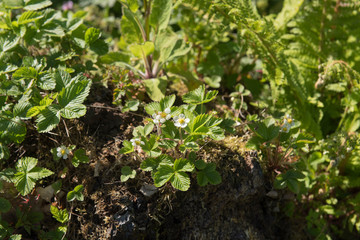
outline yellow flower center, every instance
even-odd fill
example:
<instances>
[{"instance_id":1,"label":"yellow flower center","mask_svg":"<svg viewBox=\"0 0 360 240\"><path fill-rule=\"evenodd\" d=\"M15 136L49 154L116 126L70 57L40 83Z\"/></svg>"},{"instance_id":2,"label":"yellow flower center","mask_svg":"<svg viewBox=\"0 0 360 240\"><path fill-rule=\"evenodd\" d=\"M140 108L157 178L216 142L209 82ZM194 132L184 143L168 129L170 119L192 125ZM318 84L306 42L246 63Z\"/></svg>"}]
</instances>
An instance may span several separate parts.
<instances>
[{"instance_id":1,"label":"yellow flower center","mask_svg":"<svg viewBox=\"0 0 360 240\"><path fill-rule=\"evenodd\" d=\"M291 118L288 118L287 121L290 125L293 121Z\"/></svg>"},{"instance_id":2,"label":"yellow flower center","mask_svg":"<svg viewBox=\"0 0 360 240\"><path fill-rule=\"evenodd\" d=\"M185 123L185 119L181 118L177 121L181 124L184 124Z\"/></svg>"},{"instance_id":3,"label":"yellow flower center","mask_svg":"<svg viewBox=\"0 0 360 240\"><path fill-rule=\"evenodd\" d=\"M135 141L136 146L137 145L140 145L142 143L139 141Z\"/></svg>"},{"instance_id":4,"label":"yellow flower center","mask_svg":"<svg viewBox=\"0 0 360 240\"><path fill-rule=\"evenodd\" d=\"M285 131L287 131L287 128L285 127L282 129Z\"/></svg>"},{"instance_id":5,"label":"yellow flower center","mask_svg":"<svg viewBox=\"0 0 360 240\"><path fill-rule=\"evenodd\" d=\"M64 149L61 150L61 155L65 155L66 154L66 150Z\"/></svg>"},{"instance_id":6,"label":"yellow flower center","mask_svg":"<svg viewBox=\"0 0 360 240\"><path fill-rule=\"evenodd\" d=\"M163 112L162 111L160 115L162 118L166 118L167 114L168 113Z\"/></svg>"}]
</instances>

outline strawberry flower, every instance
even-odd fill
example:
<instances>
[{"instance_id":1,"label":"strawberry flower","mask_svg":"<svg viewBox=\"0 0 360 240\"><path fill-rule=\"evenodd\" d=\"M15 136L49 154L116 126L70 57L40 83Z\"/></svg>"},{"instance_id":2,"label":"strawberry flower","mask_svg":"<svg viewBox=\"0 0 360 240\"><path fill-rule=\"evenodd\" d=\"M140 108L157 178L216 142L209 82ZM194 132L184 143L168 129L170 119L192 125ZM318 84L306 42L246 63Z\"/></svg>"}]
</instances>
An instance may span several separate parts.
<instances>
[{"instance_id":1,"label":"strawberry flower","mask_svg":"<svg viewBox=\"0 0 360 240\"><path fill-rule=\"evenodd\" d=\"M70 150L65 146L63 145L57 148L57 157L61 158L62 157L63 159L67 159L70 152Z\"/></svg>"},{"instance_id":2,"label":"strawberry flower","mask_svg":"<svg viewBox=\"0 0 360 240\"><path fill-rule=\"evenodd\" d=\"M190 119L185 117L185 115L183 114L178 115L180 116L176 116L172 119L174 120L174 125L177 127L185 128L190 121Z\"/></svg>"}]
</instances>

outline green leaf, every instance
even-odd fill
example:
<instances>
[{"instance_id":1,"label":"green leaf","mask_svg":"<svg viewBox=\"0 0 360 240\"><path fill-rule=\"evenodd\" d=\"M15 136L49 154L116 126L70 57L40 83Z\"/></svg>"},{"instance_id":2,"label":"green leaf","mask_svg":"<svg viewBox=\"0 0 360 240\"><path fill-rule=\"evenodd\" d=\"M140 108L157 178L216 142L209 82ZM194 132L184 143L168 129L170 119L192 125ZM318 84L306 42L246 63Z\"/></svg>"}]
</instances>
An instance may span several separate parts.
<instances>
[{"instance_id":1,"label":"green leaf","mask_svg":"<svg viewBox=\"0 0 360 240\"><path fill-rule=\"evenodd\" d=\"M146 159L141 163L140 168L145 171L155 171L157 168L160 162L160 159L158 158L148 158Z\"/></svg>"},{"instance_id":2,"label":"green leaf","mask_svg":"<svg viewBox=\"0 0 360 240\"><path fill-rule=\"evenodd\" d=\"M37 119L36 120L37 124L37 128L39 132L48 132L55 128L58 124L60 121L60 107L57 105L52 105L48 106L39 114Z\"/></svg>"},{"instance_id":3,"label":"green leaf","mask_svg":"<svg viewBox=\"0 0 360 240\"><path fill-rule=\"evenodd\" d=\"M56 85L56 83L55 78L54 78L52 73L45 72L47 73L40 73L38 76L37 82L36 83L38 87L44 90L51 90L55 89Z\"/></svg>"},{"instance_id":4,"label":"green leaf","mask_svg":"<svg viewBox=\"0 0 360 240\"><path fill-rule=\"evenodd\" d=\"M222 180L220 174L214 169L216 169L216 165L213 163L208 163L205 168L197 173L197 181L200 186L204 186L210 183L214 185L220 184ZM202 165L204 164L200 164ZM202 167L204 166L200 166Z\"/></svg>"},{"instance_id":5,"label":"green leaf","mask_svg":"<svg viewBox=\"0 0 360 240\"><path fill-rule=\"evenodd\" d=\"M151 133L153 131L154 125L152 122L148 123L147 125L143 126L139 126L134 129L133 134L134 137L145 137Z\"/></svg>"},{"instance_id":6,"label":"green leaf","mask_svg":"<svg viewBox=\"0 0 360 240\"><path fill-rule=\"evenodd\" d=\"M213 75L215 76L208 77L204 77L204 79L205 83L209 85L210 87L215 88L219 88L220 86L221 80L221 76L219 76Z\"/></svg>"},{"instance_id":7,"label":"green leaf","mask_svg":"<svg viewBox=\"0 0 360 240\"><path fill-rule=\"evenodd\" d=\"M170 181L173 187L182 191L186 191L189 189L190 185L190 180L189 175L184 172L175 172Z\"/></svg>"},{"instance_id":8,"label":"green leaf","mask_svg":"<svg viewBox=\"0 0 360 240\"><path fill-rule=\"evenodd\" d=\"M130 10L134 13L138 10L139 6L138 4L138 0L126 0L127 3Z\"/></svg>"},{"instance_id":9,"label":"green leaf","mask_svg":"<svg viewBox=\"0 0 360 240\"><path fill-rule=\"evenodd\" d=\"M108 53L109 49L109 47L107 43L102 39L97 39L97 40L90 44L90 49L98 55L101 56L99 55L103 55L107 53Z\"/></svg>"},{"instance_id":10,"label":"green leaf","mask_svg":"<svg viewBox=\"0 0 360 240\"><path fill-rule=\"evenodd\" d=\"M154 52L154 43L149 41L148 41L143 44L134 44L129 47L130 50L135 57L142 59L145 57L146 57Z\"/></svg>"},{"instance_id":11,"label":"green leaf","mask_svg":"<svg viewBox=\"0 0 360 240\"><path fill-rule=\"evenodd\" d=\"M123 143L123 148L120 149L119 153L122 154L126 154L130 153L134 151L134 147L130 141L124 140Z\"/></svg>"},{"instance_id":12,"label":"green leaf","mask_svg":"<svg viewBox=\"0 0 360 240\"><path fill-rule=\"evenodd\" d=\"M82 80L75 83L76 84L71 84L70 87L67 87L63 89L62 90L59 94L57 100L58 98L59 105L63 108L64 108L69 105L80 104L82 104L88 95L90 91L91 82L88 80Z\"/></svg>"},{"instance_id":13,"label":"green leaf","mask_svg":"<svg viewBox=\"0 0 360 240\"><path fill-rule=\"evenodd\" d=\"M0 41L0 48L1 52L0 56L6 52L11 50L15 48L18 44L20 40L20 37L12 34L8 34L5 38L1 38Z\"/></svg>"},{"instance_id":14,"label":"green leaf","mask_svg":"<svg viewBox=\"0 0 360 240\"><path fill-rule=\"evenodd\" d=\"M2 143L0 141L0 160L3 159L8 159L10 157L10 153L8 147ZM1 191L1 187L0 189Z\"/></svg>"},{"instance_id":15,"label":"green leaf","mask_svg":"<svg viewBox=\"0 0 360 240\"><path fill-rule=\"evenodd\" d=\"M99 57L100 62L104 64L111 64L117 62L123 62L128 63L130 60L130 56L128 54L120 52L111 52Z\"/></svg>"},{"instance_id":16,"label":"green leaf","mask_svg":"<svg viewBox=\"0 0 360 240\"><path fill-rule=\"evenodd\" d=\"M82 192L84 189L83 185L77 185L74 189L73 191L68 192L67 197L67 201L70 202L76 199L76 200L81 201L85 200L84 199L84 196Z\"/></svg>"},{"instance_id":17,"label":"green leaf","mask_svg":"<svg viewBox=\"0 0 360 240\"><path fill-rule=\"evenodd\" d=\"M20 25L25 24L32 22L33 22L38 19L42 18L43 16L40 12L32 11L27 11L23 13L22 13L18 20L18 24Z\"/></svg>"},{"instance_id":18,"label":"green leaf","mask_svg":"<svg viewBox=\"0 0 360 240\"><path fill-rule=\"evenodd\" d=\"M154 114L155 113L162 111L164 111L161 108L161 106L159 102L154 102L150 103L145 106L145 110L150 116Z\"/></svg>"},{"instance_id":19,"label":"green leaf","mask_svg":"<svg viewBox=\"0 0 360 240\"><path fill-rule=\"evenodd\" d=\"M9 240L21 240L22 239L22 235L20 234L14 234L10 236Z\"/></svg>"},{"instance_id":20,"label":"green leaf","mask_svg":"<svg viewBox=\"0 0 360 240\"><path fill-rule=\"evenodd\" d=\"M89 158L86 154L86 151L83 149L79 149L75 151L74 154L73 158L71 159L72 163L75 166L73 167L78 167L80 163L87 163L89 162Z\"/></svg>"},{"instance_id":21,"label":"green leaf","mask_svg":"<svg viewBox=\"0 0 360 240\"><path fill-rule=\"evenodd\" d=\"M215 90L205 93L205 87L206 86L202 85L201 86L194 90L187 93L182 97L184 102L186 103L193 104L197 105L202 104L209 102L215 98L218 93L219 92Z\"/></svg>"},{"instance_id":22,"label":"green leaf","mask_svg":"<svg viewBox=\"0 0 360 240\"><path fill-rule=\"evenodd\" d=\"M72 82L72 79L69 73L63 70L58 70L54 73L53 77L55 81L56 85L55 91L60 91L64 88L65 88L69 87Z\"/></svg>"},{"instance_id":23,"label":"green leaf","mask_svg":"<svg viewBox=\"0 0 360 240\"><path fill-rule=\"evenodd\" d=\"M123 182L125 182L130 178L134 179L136 175L136 171L131 169L129 166L124 166L123 168L122 166L121 172L122 176L121 174L121 181Z\"/></svg>"},{"instance_id":24,"label":"green leaf","mask_svg":"<svg viewBox=\"0 0 360 240\"><path fill-rule=\"evenodd\" d=\"M13 73L13 77L16 79L24 79L22 78L29 79L37 79L37 74L38 76L37 70L32 67L21 67Z\"/></svg>"},{"instance_id":25,"label":"green leaf","mask_svg":"<svg viewBox=\"0 0 360 240\"><path fill-rule=\"evenodd\" d=\"M135 111L139 110L138 109L139 104L140 104L139 100L135 99L136 100L130 100L126 101L125 105L122 109L122 112Z\"/></svg>"},{"instance_id":26,"label":"green leaf","mask_svg":"<svg viewBox=\"0 0 360 240\"><path fill-rule=\"evenodd\" d=\"M26 132L26 125L21 121L19 117L5 116L1 116L0 114L0 138L3 139L9 139L17 143L21 143L25 138Z\"/></svg>"},{"instance_id":27,"label":"green leaf","mask_svg":"<svg viewBox=\"0 0 360 240\"><path fill-rule=\"evenodd\" d=\"M165 97L166 88L168 83L168 81L163 77L159 78L156 78L143 80L143 83L145 87L147 93L150 98L154 101L159 101L163 98Z\"/></svg>"},{"instance_id":28,"label":"green leaf","mask_svg":"<svg viewBox=\"0 0 360 240\"><path fill-rule=\"evenodd\" d=\"M206 169L204 168L208 165L201 159L196 161L195 162L195 167L200 170Z\"/></svg>"},{"instance_id":29,"label":"green leaf","mask_svg":"<svg viewBox=\"0 0 360 240\"><path fill-rule=\"evenodd\" d=\"M147 153L151 157L156 157L160 155L161 154L161 150L158 147L157 136L153 134L154 135L150 135L150 138L145 141L145 145L142 146L143 151Z\"/></svg>"},{"instance_id":30,"label":"green leaf","mask_svg":"<svg viewBox=\"0 0 360 240\"><path fill-rule=\"evenodd\" d=\"M4 198L0 198L0 213L4 213L8 212L11 208L11 204L8 200Z\"/></svg>"},{"instance_id":31,"label":"green leaf","mask_svg":"<svg viewBox=\"0 0 360 240\"><path fill-rule=\"evenodd\" d=\"M69 217L69 215L67 209L59 210L61 209L59 209L55 206L51 205L50 212L51 210L52 215L58 222L62 223L66 223L68 221Z\"/></svg>"},{"instance_id":32,"label":"green leaf","mask_svg":"<svg viewBox=\"0 0 360 240\"><path fill-rule=\"evenodd\" d=\"M88 29L87 29L85 33L85 42L89 45L90 45L100 38L101 34L100 30L92 27Z\"/></svg>"},{"instance_id":33,"label":"green leaf","mask_svg":"<svg viewBox=\"0 0 360 240\"><path fill-rule=\"evenodd\" d=\"M4 0L2 1L3 3L5 8L15 9L18 8L22 8L24 5L24 1L22 0Z\"/></svg>"},{"instance_id":34,"label":"green leaf","mask_svg":"<svg viewBox=\"0 0 360 240\"><path fill-rule=\"evenodd\" d=\"M166 165L167 164L163 164L158 167L158 171L155 173L154 178L154 184L156 187L160 187L164 185L167 182L174 176L175 172L172 166Z\"/></svg>"},{"instance_id":35,"label":"green leaf","mask_svg":"<svg viewBox=\"0 0 360 240\"><path fill-rule=\"evenodd\" d=\"M52 3L50 0L31 0L29 1L25 1L26 3L24 9L27 10L31 10L33 11L42 9L47 7L53 4Z\"/></svg>"},{"instance_id":36,"label":"green leaf","mask_svg":"<svg viewBox=\"0 0 360 240\"><path fill-rule=\"evenodd\" d=\"M172 0L154 0L153 3L150 15L150 25L154 27L155 30L159 32L167 27L170 19L172 8Z\"/></svg>"},{"instance_id":37,"label":"green leaf","mask_svg":"<svg viewBox=\"0 0 360 240\"><path fill-rule=\"evenodd\" d=\"M207 127L204 127L207 122L211 119L211 116L207 114L201 114L194 118L193 121L191 121L189 125L190 129L190 133L194 134L199 133L207 134L209 130Z\"/></svg>"},{"instance_id":38,"label":"green leaf","mask_svg":"<svg viewBox=\"0 0 360 240\"><path fill-rule=\"evenodd\" d=\"M161 111L163 111L167 108L171 108L173 105L176 99L176 96L174 95L170 95L165 97L160 100Z\"/></svg>"},{"instance_id":39,"label":"green leaf","mask_svg":"<svg viewBox=\"0 0 360 240\"><path fill-rule=\"evenodd\" d=\"M28 157L26 157L21 159L17 162L16 169L17 172L15 174L13 180L17 190L21 193L20 194L24 196L30 193L31 191L35 186L35 181L44 178L53 174L53 172L45 168L36 167L37 163L38 160L34 158Z\"/></svg>"},{"instance_id":40,"label":"green leaf","mask_svg":"<svg viewBox=\"0 0 360 240\"><path fill-rule=\"evenodd\" d=\"M61 110L61 116L68 119L78 118L84 116L86 113L86 106L82 104L76 103L70 103L67 105L62 109Z\"/></svg>"},{"instance_id":41,"label":"green leaf","mask_svg":"<svg viewBox=\"0 0 360 240\"><path fill-rule=\"evenodd\" d=\"M179 158L181 159L176 159L174 163L174 170L178 172L192 172L194 169L194 164L187 159Z\"/></svg>"}]
</instances>

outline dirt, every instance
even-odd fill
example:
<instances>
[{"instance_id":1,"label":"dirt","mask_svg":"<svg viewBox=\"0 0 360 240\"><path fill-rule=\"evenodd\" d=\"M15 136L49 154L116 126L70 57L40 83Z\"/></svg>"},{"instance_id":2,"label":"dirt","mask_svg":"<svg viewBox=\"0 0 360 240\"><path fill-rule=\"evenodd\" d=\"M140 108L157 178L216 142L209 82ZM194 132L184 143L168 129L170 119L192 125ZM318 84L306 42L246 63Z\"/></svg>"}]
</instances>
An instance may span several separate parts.
<instances>
[{"instance_id":1,"label":"dirt","mask_svg":"<svg viewBox=\"0 0 360 240\"><path fill-rule=\"evenodd\" d=\"M92 239L96 240L115 239L230 239L234 240L251 239L281 239L277 231L282 229L273 210L279 202L266 196L270 188L263 174L255 152L249 152L243 147L247 137L238 136L228 137L223 141L208 143L196 156L208 162L215 162L222 177L222 184L198 187L195 174L192 178L190 191L184 192L175 190L169 185L165 185L149 198L140 192L141 186L154 184L149 174L142 172L139 168L140 162L131 155L119 155L123 140L132 138L132 129L141 124L144 118L137 113L123 113L116 107L111 104L113 94L107 88L95 85L87 102L88 109L86 116L80 119L63 121L58 127L57 135L37 133L34 129L30 130L24 143L19 147L14 147L14 161L23 155L38 157L40 166L49 168L58 173L42 183L42 188L62 177L62 193L52 198L50 203L43 201L37 203L38 208L43 210L46 222L41 226L42 230L47 231L59 225L51 216L49 210L50 204L69 209L71 213L71 220L68 226L67 239ZM75 144L79 148L84 148L90 157L90 164L82 164L76 168L69 162L64 161L55 164L47 159L52 159L49 149L61 145ZM66 193L79 184L83 184L85 200L81 202L77 201L70 203L66 202ZM120 181L121 169L125 164L137 170L136 178L124 183ZM28 236L23 239L38 239Z\"/></svg>"}]
</instances>

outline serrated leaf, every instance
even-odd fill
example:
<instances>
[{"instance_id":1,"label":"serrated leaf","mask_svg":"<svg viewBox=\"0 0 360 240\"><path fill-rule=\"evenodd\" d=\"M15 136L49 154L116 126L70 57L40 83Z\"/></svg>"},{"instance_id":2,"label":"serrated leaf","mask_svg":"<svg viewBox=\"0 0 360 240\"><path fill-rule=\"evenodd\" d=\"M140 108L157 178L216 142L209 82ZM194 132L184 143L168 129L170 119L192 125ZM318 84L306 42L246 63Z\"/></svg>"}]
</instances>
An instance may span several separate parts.
<instances>
[{"instance_id":1,"label":"serrated leaf","mask_svg":"<svg viewBox=\"0 0 360 240\"><path fill-rule=\"evenodd\" d=\"M129 166L124 166L123 168L122 166L121 172L122 176L121 174L121 181L123 182L125 182L130 178L134 179L136 175L136 171L131 169Z\"/></svg>"},{"instance_id":2,"label":"serrated leaf","mask_svg":"<svg viewBox=\"0 0 360 240\"><path fill-rule=\"evenodd\" d=\"M57 105L52 105L48 106L42 111L41 112L36 120L37 124L37 128L39 132L48 132L50 131L57 126L60 121L60 107Z\"/></svg>"},{"instance_id":3,"label":"serrated leaf","mask_svg":"<svg viewBox=\"0 0 360 240\"><path fill-rule=\"evenodd\" d=\"M160 187L162 186L172 178L175 173L175 172L172 166L167 165L163 164L165 165L161 165L158 167L158 171L155 173L154 178L154 184L156 187Z\"/></svg>"},{"instance_id":4,"label":"serrated leaf","mask_svg":"<svg viewBox=\"0 0 360 240\"><path fill-rule=\"evenodd\" d=\"M130 100L126 101L126 102L123 108L122 107L122 112L135 111L139 110L138 109L139 104L140 104L139 100L135 99L136 100Z\"/></svg>"},{"instance_id":5,"label":"serrated leaf","mask_svg":"<svg viewBox=\"0 0 360 240\"><path fill-rule=\"evenodd\" d=\"M12 34L8 34L6 37L2 38L0 38L0 46L1 54L5 53L6 52L11 50L17 46L20 40L20 37Z\"/></svg>"},{"instance_id":6,"label":"serrated leaf","mask_svg":"<svg viewBox=\"0 0 360 240\"><path fill-rule=\"evenodd\" d=\"M88 95L90 91L91 82L88 80L81 80L73 84L70 85L72 86L63 89L59 94L57 100L58 98L59 105L64 109L67 105L71 105L82 104Z\"/></svg>"},{"instance_id":7,"label":"serrated leaf","mask_svg":"<svg viewBox=\"0 0 360 240\"><path fill-rule=\"evenodd\" d=\"M189 189L190 185L190 179L188 175L184 172L175 172L173 176L170 181L173 187L182 191L186 191Z\"/></svg>"},{"instance_id":8,"label":"serrated leaf","mask_svg":"<svg viewBox=\"0 0 360 240\"><path fill-rule=\"evenodd\" d=\"M204 186L210 183L214 185L220 184L222 180L220 175L219 172L216 171L216 165L213 163L210 163L206 164L205 168L197 173L197 181L200 186ZM202 165L204 164L200 164ZM202 167L204 166L200 166Z\"/></svg>"},{"instance_id":9,"label":"serrated leaf","mask_svg":"<svg viewBox=\"0 0 360 240\"><path fill-rule=\"evenodd\" d=\"M8 212L11 208L11 204L8 200L4 198L0 198L0 213L4 213Z\"/></svg>"},{"instance_id":10,"label":"serrated leaf","mask_svg":"<svg viewBox=\"0 0 360 240\"><path fill-rule=\"evenodd\" d=\"M178 172L192 172L194 169L194 164L192 163L187 159L179 158L181 159L176 159L174 163L174 170Z\"/></svg>"},{"instance_id":11,"label":"serrated leaf","mask_svg":"<svg viewBox=\"0 0 360 240\"><path fill-rule=\"evenodd\" d=\"M68 221L69 217L69 215L67 209L59 210L61 209L59 209L55 206L51 205L50 212L51 210L52 215L58 222L62 223L66 223Z\"/></svg>"},{"instance_id":12,"label":"serrated leaf","mask_svg":"<svg viewBox=\"0 0 360 240\"><path fill-rule=\"evenodd\" d=\"M71 85L72 79L69 73L63 70L57 70L53 75L54 80L56 84L55 90L57 91L61 91L64 88L66 88Z\"/></svg>"},{"instance_id":13,"label":"serrated leaf","mask_svg":"<svg viewBox=\"0 0 360 240\"><path fill-rule=\"evenodd\" d=\"M18 8L22 8L24 5L24 1L22 0L4 0L2 1L3 3L5 8L15 9Z\"/></svg>"},{"instance_id":14,"label":"serrated leaf","mask_svg":"<svg viewBox=\"0 0 360 240\"><path fill-rule=\"evenodd\" d=\"M87 163L89 162L89 158L86 154L86 151L83 149L79 149L75 151L74 154L73 158L71 159L72 163L75 166L73 167L78 167L80 163Z\"/></svg>"},{"instance_id":15,"label":"serrated leaf","mask_svg":"<svg viewBox=\"0 0 360 240\"><path fill-rule=\"evenodd\" d=\"M161 111L163 111L167 108L171 108L173 105L176 99L176 96L174 95L170 95L165 97L160 100Z\"/></svg>"},{"instance_id":16,"label":"serrated leaf","mask_svg":"<svg viewBox=\"0 0 360 240\"><path fill-rule=\"evenodd\" d=\"M24 196L30 193L31 191L35 186L35 181L44 178L53 174L53 172L45 168L37 167L36 168L37 162L38 160L34 158L28 157L26 157L21 159L17 162L16 169L17 172L15 174L13 180L17 190L21 193L20 194Z\"/></svg>"},{"instance_id":17,"label":"serrated leaf","mask_svg":"<svg viewBox=\"0 0 360 240\"><path fill-rule=\"evenodd\" d=\"M38 19L42 18L43 16L40 12L32 11L27 11L23 13L22 13L17 22L18 22L19 25L26 24L32 22L33 22Z\"/></svg>"},{"instance_id":18,"label":"serrated leaf","mask_svg":"<svg viewBox=\"0 0 360 240\"><path fill-rule=\"evenodd\" d=\"M134 151L134 147L130 141L124 140L123 143L123 148L120 149L119 153L122 154L126 154L130 153Z\"/></svg>"},{"instance_id":19,"label":"serrated leaf","mask_svg":"<svg viewBox=\"0 0 360 240\"><path fill-rule=\"evenodd\" d=\"M33 10L33 11L42 9L47 7L53 4L52 3L50 0L31 0L29 1L25 1L26 3L24 9L27 10Z\"/></svg>"},{"instance_id":20,"label":"serrated leaf","mask_svg":"<svg viewBox=\"0 0 360 240\"><path fill-rule=\"evenodd\" d=\"M62 109L61 110L61 116L68 119L79 118L85 115L86 113L86 106L82 104L76 103L70 103L67 105Z\"/></svg>"},{"instance_id":21,"label":"serrated leaf","mask_svg":"<svg viewBox=\"0 0 360 240\"><path fill-rule=\"evenodd\" d=\"M90 49L98 55L100 56L105 54L109 51L109 47L107 43L102 39L98 39L91 44L90 45Z\"/></svg>"},{"instance_id":22,"label":"serrated leaf","mask_svg":"<svg viewBox=\"0 0 360 240\"><path fill-rule=\"evenodd\" d=\"M87 29L85 33L85 42L89 45L90 45L100 38L101 34L100 30L92 27L88 29Z\"/></svg>"},{"instance_id":23,"label":"serrated leaf","mask_svg":"<svg viewBox=\"0 0 360 240\"><path fill-rule=\"evenodd\" d=\"M154 114L155 113L162 111L161 106L159 102L154 102L150 103L145 106L145 110L150 116Z\"/></svg>"},{"instance_id":24,"label":"serrated leaf","mask_svg":"<svg viewBox=\"0 0 360 240\"><path fill-rule=\"evenodd\" d=\"M17 143L21 143L25 138L26 132L26 125L21 121L19 117L4 116L0 116L0 137L3 139L9 139Z\"/></svg>"},{"instance_id":25,"label":"serrated leaf","mask_svg":"<svg viewBox=\"0 0 360 240\"><path fill-rule=\"evenodd\" d=\"M38 87L44 90L51 90L55 89L56 85L56 83L55 78L54 78L52 73L45 72L47 73L40 73L38 76L37 82L36 83Z\"/></svg>"},{"instance_id":26,"label":"serrated leaf","mask_svg":"<svg viewBox=\"0 0 360 240\"><path fill-rule=\"evenodd\" d=\"M146 159L141 163L140 168L145 171L155 171L157 168L160 162L160 159L158 158L148 158Z\"/></svg>"},{"instance_id":27,"label":"serrated leaf","mask_svg":"<svg viewBox=\"0 0 360 240\"><path fill-rule=\"evenodd\" d=\"M22 239L22 235L20 234L14 234L10 236L9 240L21 240Z\"/></svg>"},{"instance_id":28,"label":"serrated leaf","mask_svg":"<svg viewBox=\"0 0 360 240\"><path fill-rule=\"evenodd\" d=\"M21 78L30 79L37 79L37 74L38 76L37 70L32 67L21 67L13 73L13 77L16 79L23 79Z\"/></svg>"},{"instance_id":29,"label":"serrated leaf","mask_svg":"<svg viewBox=\"0 0 360 240\"><path fill-rule=\"evenodd\" d=\"M182 97L184 102L186 103L193 104L197 105L202 104L209 102L215 98L218 93L219 92L215 90L209 91L206 94L205 91L205 87L206 86L202 85L201 86L194 90L187 93Z\"/></svg>"},{"instance_id":30,"label":"serrated leaf","mask_svg":"<svg viewBox=\"0 0 360 240\"><path fill-rule=\"evenodd\" d=\"M195 162L195 167L200 170L206 169L204 168L208 165L201 159L196 161Z\"/></svg>"},{"instance_id":31,"label":"serrated leaf","mask_svg":"<svg viewBox=\"0 0 360 240\"><path fill-rule=\"evenodd\" d=\"M82 192L84 189L83 185L77 185L74 189L73 191L68 192L67 197L67 201L70 202L76 199L76 200L81 201L85 200L84 199L84 196Z\"/></svg>"},{"instance_id":32,"label":"serrated leaf","mask_svg":"<svg viewBox=\"0 0 360 240\"><path fill-rule=\"evenodd\" d=\"M134 129L133 134L134 137L145 137L151 133L153 131L154 125L152 122L148 123L147 125L143 126L139 126Z\"/></svg>"}]
</instances>

